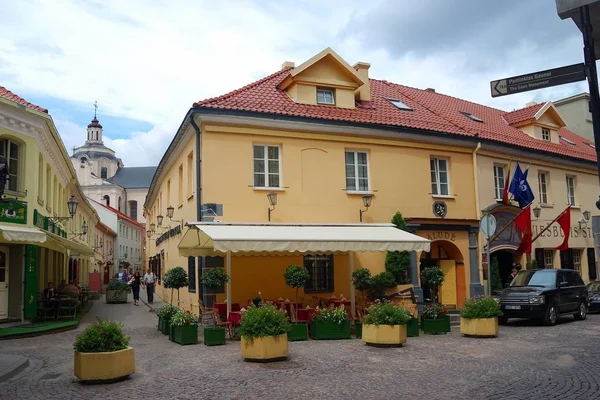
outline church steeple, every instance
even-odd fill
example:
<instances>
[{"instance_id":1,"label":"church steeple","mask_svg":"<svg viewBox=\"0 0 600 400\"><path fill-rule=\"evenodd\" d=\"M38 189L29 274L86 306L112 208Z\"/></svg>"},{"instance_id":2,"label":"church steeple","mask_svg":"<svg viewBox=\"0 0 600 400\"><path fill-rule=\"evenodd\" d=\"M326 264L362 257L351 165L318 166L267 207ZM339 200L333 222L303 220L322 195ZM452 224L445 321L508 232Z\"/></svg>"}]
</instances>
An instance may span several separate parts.
<instances>
[{"instance_id":1,"label":"church steeple","mask_svg":"<svg viewBox=\"0 0 600 400\"><path fill-rule=\"evenodd\" d=\"M102 137L102 126L99 122L96 114L98 106L97 107L97 100L94 104L94 117L91 122L87 127L87 139L86 143L98 143L103 144Z\"/></svg>"}]
</instances>

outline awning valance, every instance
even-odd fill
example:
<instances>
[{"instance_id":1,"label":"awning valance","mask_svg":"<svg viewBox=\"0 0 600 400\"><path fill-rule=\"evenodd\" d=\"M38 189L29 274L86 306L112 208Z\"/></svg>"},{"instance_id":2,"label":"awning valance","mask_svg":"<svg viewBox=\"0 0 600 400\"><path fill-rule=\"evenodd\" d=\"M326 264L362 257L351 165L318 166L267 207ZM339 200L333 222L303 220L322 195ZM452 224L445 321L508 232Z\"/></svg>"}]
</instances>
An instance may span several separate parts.
<instances>
[{"instance_id":1,"label":"awning valance","mask_svg":"<svg viewBox=\"0 0 600 400\"><path fill-rule=\"evenodd\" d=\"M93 249L83 244L76 242L55 234L47 232L47 237L48 235L49 240L53 241L59 244L67 249L80 254L80 255L91 256L95 255Z\"/></svg>"},{"instance_id":2,"label":"awning valance","mask_svg":"<svg viewBox=\"0 0 600 400\"><path fill-rule=\"evenodd\" d=\"M394 251L429 251L431 245L429 240L398 229L392 224L259 224L199 222L190 222L186 231L179 245L180 255L185 256L203 256L230 251L234 253L305 253L371 252Z\"/></svg>"},{"instance_id":3,"label":"awning valance","mask_svg":"<svg viewBox=\"0 0 600 400\"><path fill-rule=\"evenodd\" d=\"M46 234L42 231L37 228L22 227L18 226L0 225L0 230L4 239L9 242L30 243L32 244L43 243L46 241Z\"/></svg>"}]
</instances>

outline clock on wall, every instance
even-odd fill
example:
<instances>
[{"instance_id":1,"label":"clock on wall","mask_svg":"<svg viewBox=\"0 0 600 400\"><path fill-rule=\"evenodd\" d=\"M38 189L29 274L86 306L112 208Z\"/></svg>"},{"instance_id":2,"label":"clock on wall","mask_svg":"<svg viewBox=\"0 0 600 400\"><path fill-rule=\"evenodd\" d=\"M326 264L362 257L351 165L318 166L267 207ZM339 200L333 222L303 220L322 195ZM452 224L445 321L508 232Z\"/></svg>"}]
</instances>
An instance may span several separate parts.
<instances>
[{"instance_id":1,"label":"clock on wall","mask_svg":"<svg viewBox=\"0 0 600 400\"><path fill-rule=\"evenodd\" d=\"M433 204L433 212L436 217L444 218L446 216L447 212L447 205L445 202L441 201L435 201Z\"/></svg>"}]
</instances>

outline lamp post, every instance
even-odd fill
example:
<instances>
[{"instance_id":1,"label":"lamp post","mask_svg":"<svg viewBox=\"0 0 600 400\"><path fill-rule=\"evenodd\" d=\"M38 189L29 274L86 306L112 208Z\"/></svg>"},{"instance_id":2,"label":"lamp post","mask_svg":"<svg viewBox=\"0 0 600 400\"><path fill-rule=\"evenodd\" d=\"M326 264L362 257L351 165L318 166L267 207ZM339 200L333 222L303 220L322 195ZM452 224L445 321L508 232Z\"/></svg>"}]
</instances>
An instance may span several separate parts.
<instances>
[{"instance_id":1,"label":"lamp post","mask_svg":"<svg viewBox=\"0 0 600 400\"><path fill-rule=\"evenodd\" d=\"M373 195L371 194L365 194L363 197L362 195L363 205L366 208L363 210L361 209L359 214L360 220L360 222L363 222L363 213L365 213L370 208L372 200Z\"/></svg>"},{"instance_id":2,"label":"lamp post","mask_svg":"<svg viewBox=\"0 0 600 400\"><path fill-rule=\"evenodd\" d=\"M271 213L275 208L275 207L277 204L277 193L272 191L268 193L267 196L270 206L268 209L268 220L270 223L271 219Z\"/></svg>"}]
</instances>

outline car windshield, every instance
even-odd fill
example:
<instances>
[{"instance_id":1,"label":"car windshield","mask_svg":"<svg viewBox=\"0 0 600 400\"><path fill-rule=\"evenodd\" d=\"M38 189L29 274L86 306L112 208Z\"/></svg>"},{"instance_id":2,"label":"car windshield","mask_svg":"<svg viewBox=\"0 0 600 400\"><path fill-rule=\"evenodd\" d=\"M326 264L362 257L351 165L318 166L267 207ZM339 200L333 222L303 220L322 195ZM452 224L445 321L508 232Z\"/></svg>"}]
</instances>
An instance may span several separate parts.
<instances>
[{"instance_id":1,"label":"car windshield","mask_svg":"<svg viewBox=\"0 0 600 400\"><path fill-rule=\"evenodd\" d=\"M588 291L594 292L598 292L600 288L600 283L597 283L596 282L588 284Z\"/></svg>"},{"instance_id":2,"label":"car windshield","mask_svg":"<svg viewBox=\"0 0 600 400\"><path fill-rule=\"evenodd\" d=\"M555 285L556 281L556 276L555 271L522 271L517 274L511 283L510 287L537 286L550 287Z\"/></svg>"}]
</instances>

